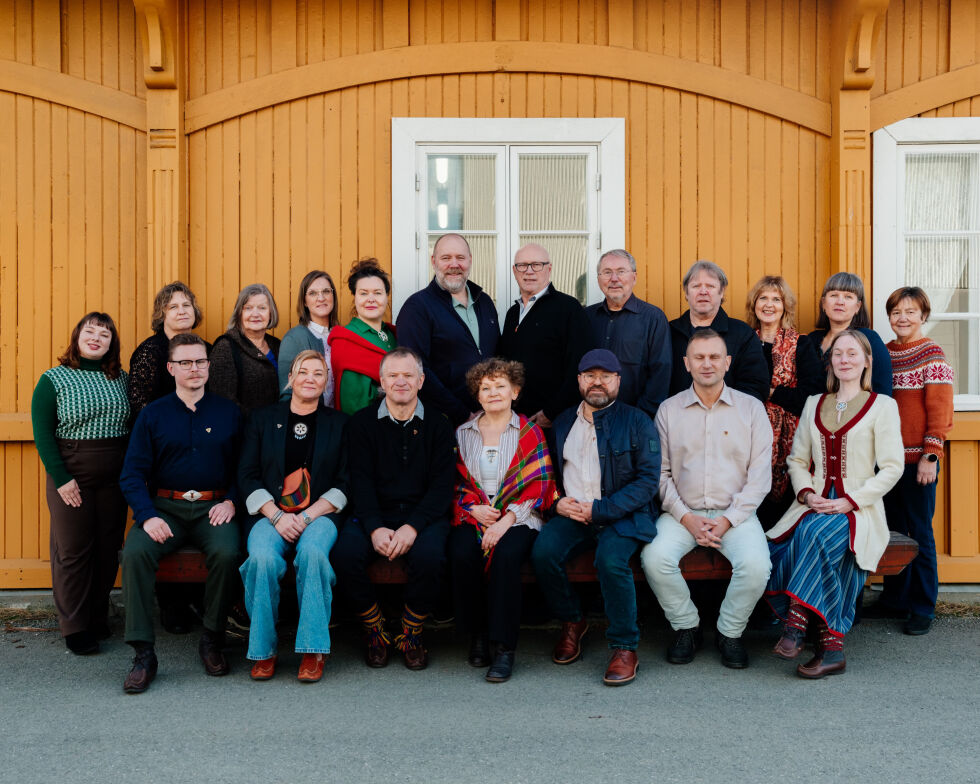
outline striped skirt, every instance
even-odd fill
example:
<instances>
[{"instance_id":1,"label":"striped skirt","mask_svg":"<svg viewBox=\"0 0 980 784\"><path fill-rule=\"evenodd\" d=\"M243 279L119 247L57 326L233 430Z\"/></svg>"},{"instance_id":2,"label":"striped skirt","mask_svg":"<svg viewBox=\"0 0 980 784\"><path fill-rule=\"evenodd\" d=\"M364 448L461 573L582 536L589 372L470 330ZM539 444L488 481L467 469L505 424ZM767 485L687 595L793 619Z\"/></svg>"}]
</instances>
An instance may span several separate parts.
<instances>
[{"instance_id":1,"label":"striped skirt","mask_svg":"<svg viewBox=\"0 0 980 784\"><path fill-rule=\"evenodd\" d=\"M853 623L857 599L866 581L867 572L859 568L849 547L849 520L846 514L831 515L810 513L799 522L790 537L781 542L769 541L772 570L766 593L767 600L778 615L785 620L791 600L802 605L821 617L833 634L842 636L849 631Z\"/></svg>"}]
</instances>

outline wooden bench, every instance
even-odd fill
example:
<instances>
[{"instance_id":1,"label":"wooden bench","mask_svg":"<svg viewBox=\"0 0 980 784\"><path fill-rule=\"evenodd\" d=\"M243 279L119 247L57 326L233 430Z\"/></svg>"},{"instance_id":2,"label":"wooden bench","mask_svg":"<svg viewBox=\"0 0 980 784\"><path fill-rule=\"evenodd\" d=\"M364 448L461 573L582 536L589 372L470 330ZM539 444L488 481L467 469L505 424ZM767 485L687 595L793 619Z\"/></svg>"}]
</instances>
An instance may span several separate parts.
<instances>
[{"instance_id":1,"label":"wooden bench","mask_svg":"<svg viewBox=\"0 0 980 784\"><path fill-rule=\"evenodd\" d=\"M207 572L203 554L195 548L184 548L162 558L156 575L159 582L194 583L204 582ZM682 572L687 580L718 580L731 578L731 565L719 551L699 546L681 560ZM881 576L898 574L916 557L919 548L915 540L892 531L889 544L874 574ZM401 559L391 562L379 559L369 566L370 579L377 584L402 584L406 582L406 568ZM568 578L573 582L597 582L597 574L593 564L593 552L584 552L567 563ZM631 560L635 581L646 581L637 556ZM524 564L523 582L533 582L535 578L531 564Z\"/></svg>"}]
</instances>

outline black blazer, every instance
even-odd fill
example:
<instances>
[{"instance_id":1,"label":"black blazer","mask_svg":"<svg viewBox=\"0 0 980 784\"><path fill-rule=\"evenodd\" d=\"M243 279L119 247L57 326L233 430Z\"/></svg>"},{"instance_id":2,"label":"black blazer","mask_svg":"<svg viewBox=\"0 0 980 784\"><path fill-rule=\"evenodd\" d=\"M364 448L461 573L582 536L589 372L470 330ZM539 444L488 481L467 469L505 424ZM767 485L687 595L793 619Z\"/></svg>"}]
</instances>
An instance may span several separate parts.
<instances>
[{"instance_id":1,"label":"black blazer","mask_svg":"<svg viewBox=\"0 0 980 784\"><path fill-rule=\"evenodd\" d=\"M285 453L290 400L286 400L260 409L252 413L246 424L238 472L239 495L247 502L250 495L259 490L267 490L277 502L281 495L285 476ZM348 418L344 413L321 405L318 411L316 432L310 469L312 497L315 501L332 488L336 488L349 496L349 478L347 462L346 425ZM243 526L246 535L261 515L250 515ZM340 515L332 515L331 519L340 527Z\"/></svg>"}]
</instances>

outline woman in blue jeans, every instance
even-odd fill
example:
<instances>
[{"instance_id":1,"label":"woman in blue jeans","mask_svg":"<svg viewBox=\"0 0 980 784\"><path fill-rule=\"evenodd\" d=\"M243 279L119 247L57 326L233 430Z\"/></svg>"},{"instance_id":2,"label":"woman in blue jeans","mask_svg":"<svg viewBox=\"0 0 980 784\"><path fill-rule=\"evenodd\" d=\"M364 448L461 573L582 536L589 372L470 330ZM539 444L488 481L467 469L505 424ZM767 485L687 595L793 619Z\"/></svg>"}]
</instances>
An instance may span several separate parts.
<instances>
[{"instance_id":1,"label":"woman in blue jeans","mask_svg":"<svg viewBox=\"0 0 980 784\"><path fill-rule=\"evenodd\" d=\"M295 356L289 374L291 398L258 411L250 417L243 442L238 481L252 522L247 541L248 557L240 570L245 585L245 602L251 621L247 659L254 661L250 676L256 680L267 680L274 676L277 662L277 622L281 580L285 573L287 556L293 555L300 613L295 642L295 652L303 654L297 678L303 682L316 682L322 677L326 655L330 652L329 624L335 575L329 560L330 551L336 541L340 515L347 501L348 474L344 431L347 415L321 405L328 372L322 353L306 349Z\"/></svg>"}]
</instances>

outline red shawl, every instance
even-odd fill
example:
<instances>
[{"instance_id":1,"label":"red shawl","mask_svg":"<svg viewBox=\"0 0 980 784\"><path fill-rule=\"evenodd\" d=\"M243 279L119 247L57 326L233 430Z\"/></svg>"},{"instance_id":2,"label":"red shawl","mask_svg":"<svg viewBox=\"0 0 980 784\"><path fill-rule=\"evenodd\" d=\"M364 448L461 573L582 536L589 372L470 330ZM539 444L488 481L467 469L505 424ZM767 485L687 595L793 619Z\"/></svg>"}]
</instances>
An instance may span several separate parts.
<instances>
[{"instance_id":1,"label":"red shawl","mask_svg":"<svg viewBox=\"0 0 980 784\"><path fill-rule=\"evenodd\" d=\"M558 496L553 469L544 434L540 428L521 415L517 449L492 503L476 478L469 472L461 455L457 454L456 466L458 475L457 493L452 524L456 526L467 524L476 527L478 538L481 542L485 528L467 511L475 505L489 505L502 511L509 505L532 501L535 509L547 509L556 501ZM493 552L485 550L487 568Z\"/></svg>"},{"instance_id":2,"label":"red shawl","mask_svg":"<svg viewBox=\"0 0 980 784\"><path fill-rule=\"evenodd\" d=\"M772 466L772 483L771 494L775 497L781 497L788 491L789 479L786 463L798 424L798 417L770 401L766 401L765 406L773 431ZM795 388L798 383L795 364L797 347L800 333L792 329L780 328L776 333L772 349L773 371L770 386L774 388L782 387Z\"/></svg>"},{"instance_id":3,"label":"red shawl","mask_svg":"<svg viewBox=\"0 0 980 784\"><path fill-rule=\"evenodd\" d=\"M334 376L334 394L335 406L340 407L340 388L343 371L355 372L370 377L375 383L380 383L380 365L384 356L394 345L389 348L377 346L346 327L338 326L332 329L327 337L330 348L330 358ZM391 324L383 323L383 327L395 332L395 328Z\"/></svg>"}]
</instances>

